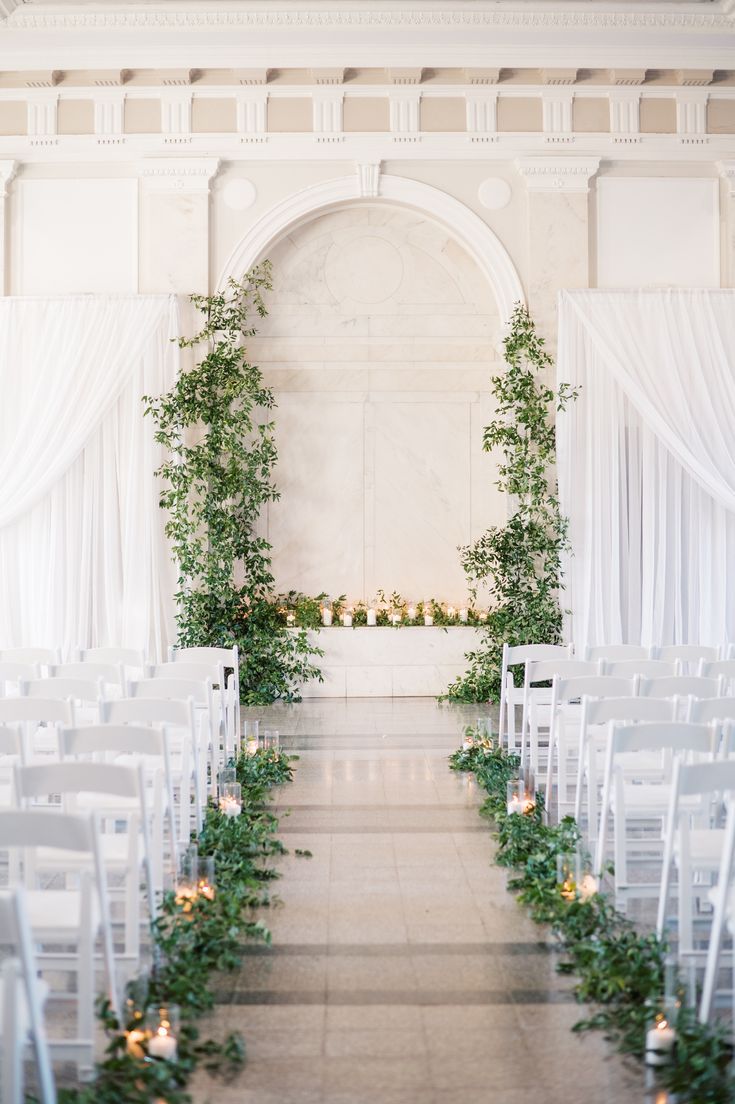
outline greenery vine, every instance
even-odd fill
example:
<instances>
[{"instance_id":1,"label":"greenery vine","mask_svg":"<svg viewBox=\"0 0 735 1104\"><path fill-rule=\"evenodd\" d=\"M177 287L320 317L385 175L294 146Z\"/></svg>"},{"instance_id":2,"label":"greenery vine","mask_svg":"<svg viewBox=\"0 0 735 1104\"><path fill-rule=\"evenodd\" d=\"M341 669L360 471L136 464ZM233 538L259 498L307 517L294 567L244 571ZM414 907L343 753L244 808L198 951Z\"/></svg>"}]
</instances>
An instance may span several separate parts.
<instances>
[{"instance_id":1,"label":"greenery vine","mask_svg":"<svg viewBox=\"0 0 735 1104\"><path fill-rule=\"evenodd\" d=\"M186 1086L198 1065L228 1081L245 1064L245 1044L237 1032L220 1042L200 1039L196 1019L213 1007L212 975L236 968L242 958L244 937L271 942L268 928L252 911L271 903L269 886L277 876L268 861L286 850L275 835L279 822L264 804L271 788L292 779L291 757L275 750L258 750L254 756L241 755L235 765L242 788L243 808L238 817L227 817L214 806L208 807L205 822L197 841L199 854L215 858L216 891L213 898L200 894L194 901L181 899L173 889L165 893L152 927L154 969L129 984L122 1023L106 1001L100 1006L100 1018L107 1040L106 1054L96 1068L93 1082L78 1088L63 1088L59 1093L59 1104L191 1104ZM179 1004L182 1019L175 1061L149 1057L145 1039L131 1052L128 1034L140 1028L146 1008Z\"/></svg>"},{"instance_id":2,"label":"greenery vine","mask_svg":"<svg viewBox=\"0 0 735 1104\"><path fill-rule=\"evenodd\" d=\"M156 423L155 439L168 453L157 474L164 481L159 503L168 513L166 530L178 568L176 603L180 646L239 646L240 684L244 702L261 705L277 699L296 700L301 682L322 676L312 660L322 653L309 642L305 632L288 633L277 614L271 565L271 546L257 530L263 507L279 497L272 478L277 456L271 412L275 404L272 390L264 385L261 370L248 361L245 341L257 333L253 320L267 315L264 293L272 287L270 263L264 262L250 271L241 283L231 278L224 293L189 297L203 317L201 328L192 336L178 339L181 349L204 349L204 355L194 366L182 372L170 390L160 397L144 396L145 411Z\"/></svg>"},{"instance_id":3,"label":"greenery vine","mask_svg":"<svg viewBox=\"0 0 735 1104\"><path fill-rule=\"evenodd\" d=\"M560 512L553 473L556 454L554 411L562 411L577 393L564 383L555 391L541 380L554 365L525 305L517 304L511 317L509 333L504 342L505 372L492 378L492 391L496 401L497 418L483 431L484 451L500 450L498 489L508 495L514 510L505 525L489 528L477 541L459 550L473 599L481 585L490 588L491 606L479 647L467 655L469 670L449 687L446 696L451 700L473 702L499 699L503 644L559 643L562 630L562 616L558 596L561 580L561 554L566 546L567 524Z\"/></svg>"},{"instance_id":4,"label":"greenery vine","mask_svg":"<svg viewBox=\"0 0 735 1104\"><path fill-rule=\"evenodd\" d=\"M498 843L495 861L513 872L508 884L536 922L549 924L565 953L559 972L577 975L575 994L578 1002L598 1006L596 1011L576 1024L574 1031L602 1030L622 1053L643 1059L646 1033L658 1010L664 1007L666 946L653 934L638 932L634 925L617 910L603 891L587 896L565 893L558 882L557 859L579 848L580 836L574 817L565 817L557 826L545 823L542 795L537 793L535 806L525 814L507 812L507 783L519 773L520 760L475 729L467 728L463 748L450 756L451 769L472 772L488 796L480 812L495 823ZM690 1104L732 1104L735 1099L735 1075L731 1040L723 1026L699 1024L693 1010L682 1000L672 1025L677 1035L671 1062L656 1069L661 1086Z\"/></svg>"}]
</instances>

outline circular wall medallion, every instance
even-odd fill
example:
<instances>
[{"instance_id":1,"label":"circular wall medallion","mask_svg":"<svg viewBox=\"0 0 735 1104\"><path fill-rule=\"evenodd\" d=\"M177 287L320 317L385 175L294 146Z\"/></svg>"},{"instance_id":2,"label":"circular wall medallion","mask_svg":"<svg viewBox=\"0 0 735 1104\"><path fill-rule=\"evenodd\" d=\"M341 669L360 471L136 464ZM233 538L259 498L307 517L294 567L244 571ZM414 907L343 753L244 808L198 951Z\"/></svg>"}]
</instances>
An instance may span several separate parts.
<instances>
[{"instance_id":1,"label":"circular wall medallion","mask_svg":"<svg viewBox=\"0 0 735 1104\"><path fill-rule=\"evenodd\" d=\"M239 211L246 210L254 204L257 193L254 185L250 180L242 178L237 178L227 181L221 191L222 199L226 206L232 210Z\"/></svg>"},{"instance_id":2,"label":"circular wall medallion","mask_svg":"<svg viewBox=\"0 0 735 1104\"><path fill-rule=\"evenodd\" d=\"M489 177L481 183L478 190L478 197L480 202L487 210L498 210L504 208L510 201L512 194L511 188L506 180L496 177Z\"/></svg>"},{"instance_id":3,"label":"circular wall medallion","mask_svg":"<svg viewBox=\"0 0 735 1104\"><path fill-rule=\"evenodd\" d=\"M385 301L399 289L403 278L403 260L399 251L393 244L379 236L363 235L344 242L336 242L330 247L325 264L325 277L329 289L338 302L348 298L361 303L376 303Z\"/></svg>"}]
</instances>

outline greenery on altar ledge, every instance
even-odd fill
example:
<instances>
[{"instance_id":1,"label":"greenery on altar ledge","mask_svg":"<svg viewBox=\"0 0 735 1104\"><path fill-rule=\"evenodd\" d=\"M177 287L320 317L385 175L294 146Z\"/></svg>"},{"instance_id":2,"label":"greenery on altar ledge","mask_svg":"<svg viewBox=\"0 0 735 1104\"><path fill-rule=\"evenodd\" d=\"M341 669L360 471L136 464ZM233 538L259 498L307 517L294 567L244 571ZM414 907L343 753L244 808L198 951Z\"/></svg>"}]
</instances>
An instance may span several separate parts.
<instances>
[{"instance_id":1,"label":"greenery on altar ledge","mask_svg":"<svg viewBox=\"0 0 735 1104\"><path fill-rule=\"evenodd\" d=\"M298 687L307 679L322 677L314 660L323 653L307 640L306 632L289 632L279 615L271 566L271 547L258 528L263 508L280 497L272 478L277 456L271 413L275 404L272 390L264 385L261 370L249 362L245 342L257 332L254 321L267 315L264 295L271 287L271 266L265 261L250 271L240 283L231 278L224 292L212 296L192 295L190 300L202 317L201 329L192 336L178 339L181 349L204 350L199 362L181 372L171 389L161 397L144 396L145 411L156 423L155 439L166 450L166 458L157 472L163 483L159 504L168 514L166 529L178 569L176 600L179 646L238 646L240 657L240 687L244 702L263 705L277 699L298 700Z\"/></svg>"},{"instance_id":2,"label":"greenery on altar ledge","mask_svg":"<svg viewBox=\"0 0 735 1104\"><path fill-rule=\"evenodd\" d=\"M225 816L214 804L208 808L203 829L196 841L200 856L215 858L214 891L182 895L176 884L166 892L152 926L153 957L151 970L128 983L121 1021L106 1001L98 1011L107 1042L104 1058L96 1066L93 1080L84 1086L59 1089L59 1104L192 1104L187 1084L199 1066L224 1081L233 1078L245 1063L245 1043L237 1032L220 1041L200 1038L197 1020L214 1006L215 994L211 985L215 973L235 970L243 957L246 938L270 942L269 929L253 912L271 903L270 884L279 876L269 863L286 850L276 837L278 820L266 805L270 789L293 778L292 757L276 750L260 750L253 755L242 754L234 765L242 790L243 811L236 817ZM148 1051L149 1035L145 1030L147 1011L167 1008L177 1004L182 1019L175 1038L175 1056L169 1059L155 1057Z\"/></svg>"},{"instance_id":3,"label":"greenery on altar ledge","mask_svg":"<svg viewBox=\"0 0 735 1104\"><path fill-rule=\"evenodd\" d=\"M425 627L425 618L430 618L432 625L439 627L462 626L478 627L484 624L487 618L487 612L469 605L465 607L456 607L433 598L426 598L416 602L409 601L396 591L388 595L383 590L379 590L374 601L348 602L345 594L331 599L325 592L313 597L294 591L278 596L275 603L276 612L282 624L292 627L316 630L324 627L323 611L328 608L332 615L331 627L344 627L343 615L347 614L351 619L351 628L362 627L368 625L368 610L374 610L376 627Z\"/></svg>"},{"instance_id":4,"label":"greenery on altar ledge","mask_svg":"<svg viewBox=\"0 0 735 1104\"><path fill-rule=\"evenodd\" d=\"M574 818L567 815L558 825L547 824L541 793L525 813L508 812L507 784L519 774L520 760L477 728L467 728L462 748L449 757L452 770L472 773L488 795L480 813L495 822L498 846L494 861L512 871L508 885L536 922L550 925L564 954L558 972L576 976L575 997L580 1003L596 1006L572 1028L579 1033L598 1029L625 1054L643 1060L647 1032L664 1014L675 1031L676 1042L670 1062L656 1067L657 1081L682 1104L732 1104L735 1099L735 1071L731 1035L723 1025L702 1025L687 1002L682 978L673 977L673 994L665 991L666 945L651 933L640 933L601 890L584 893L575 885L559 881L559 860L580 849L580 834Z\"/></svg>"},{"instance_id":5,"label":"greenery on altar ledge","mask_svg":"<svg viewBox=\"0 0 735 1104\"><path fill-rule=\"evenodd\" d=\"M562 411L577 393L563 382L555 391L542 380L554 365L526 307L520 303L514 309L504 344L505 372L492 378L497 416L484 430L483 447L487 452L500 451L497 488L508 495L513 512L504 526L490 527L477 541L460 549L462 563L473 597L481 586L490 589L491 606L479 646L467 655L469 670L449 687L445 697L453 701L473 702L499 699L503 644L560 643L562 631L562 611L560 606L561 556L567 545L567 522L559 510L554 471L556 452L554 412Z\"/></svg>"}]
</instances>

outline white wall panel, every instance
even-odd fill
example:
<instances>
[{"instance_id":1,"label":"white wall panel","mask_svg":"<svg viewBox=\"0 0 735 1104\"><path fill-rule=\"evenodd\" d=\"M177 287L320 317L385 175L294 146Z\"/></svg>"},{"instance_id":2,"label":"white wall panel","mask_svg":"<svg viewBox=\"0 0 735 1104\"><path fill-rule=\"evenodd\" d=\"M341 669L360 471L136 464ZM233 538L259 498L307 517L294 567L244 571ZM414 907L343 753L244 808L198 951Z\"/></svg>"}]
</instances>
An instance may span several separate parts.
<instances>
[{"instance_id":1,"label":"white wall panel","mask_svg":"<svg viewBox=\"0 0 735 1104\"><path fill-rule=\"evenodd\" d=\"M137 268L138 244L137 210L138 183L136 179L33 179L16 181L13 196L12 288L15 294L121 293L137 292Z\"/></svg>"},{"instance_id":2,"label":"white wall panel","mask_svg":"<svg viewBox=\"0 0 735 1104\"><path fill-rule=\"evenodd\" d=\"M717 180L704 178L604 177L597 181L598 235L597 286L603 288L648 287L718 287L720 282L719 239L719 189Z\"/></svg>"}]
</instances>

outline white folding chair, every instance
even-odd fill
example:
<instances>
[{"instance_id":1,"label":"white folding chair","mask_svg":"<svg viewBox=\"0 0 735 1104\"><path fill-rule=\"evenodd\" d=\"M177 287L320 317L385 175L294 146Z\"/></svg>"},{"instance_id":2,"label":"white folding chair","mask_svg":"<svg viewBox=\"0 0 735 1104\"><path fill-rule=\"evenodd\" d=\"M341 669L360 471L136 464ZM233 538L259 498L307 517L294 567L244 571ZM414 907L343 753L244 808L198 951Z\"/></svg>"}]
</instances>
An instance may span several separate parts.
<instances>
[{"instance_id":1,"label":"white folding chair","mask_svg":"<svg viewBox=\"0 0 735 1104\"><path fill-rule=\"evenodd\" d=\"M535 684L552 682L556 676L566 679L576 677L600 675L599 664L594 662L561 658L549 660L530 660L526 662L524 674L523 703L520 758L524 768L529 766L536 775L539 769L539 727L542 720L542 711L548 707L548 715L547 726L550 730L551 689L539 687Z\"/></svg>"},{"instance_id":2,"label":"white folding chair","mask_svg":"<svg viewBox=\"0 0 735 1104\"><path fill-rule=\"evenodd\" d=\"M0 661L0 697L18 695L20 682L40 678L40 668L38 664L13 661Z\"/></svg>"},{"instance_id":3,"label":"white folding chair","mask_svg":"<svg viewBox=\"0 0 735 1104\"><path fill-rule=\"evenodd\" d=\"M223 664L216 662L186 662L181 660L153 665L147 665L145 669L145 679L179 680L189 682L197 681L211 685L210 741L215 750L217 763L220 767L226 765L234 751L235 733L228 728L234 715L228 699L231 692L228 688Z\"/></svg>"},{"instance_id":4,"label":"white folding chair","mask_svg":"<svg viewBox=\"0 0 735 1104\"><path fill-rule=\"evenodd\" d=\"M723 682L722 678L706 678L698 675L678 675L648 678L639 678L638 693L641 697L675 700L676 718L682 720L690 720L691 703L695 700L716 698L722 696Z\"/></svg>"},{"instance_id":5,"label":"white folding chair","mask_svg":"<svg viewBox=\"0 0 735 1104\"><path fill-rule=\"evenodd\" d=\"M710 876L719 869L724 844L725 830L718 821L716 804L721 806L725 799L735 797L735 760L725 761L721 760L687 765L679 760L675 761L665 833L664 855L657 915L657 935L663 939L666 925L668 901L671 891L674 866L678 869L678 935L677 954L680 961L696 956L693 910L697 898L709 895L709 885L696 885L695 877L702 874Z\"/></svg>"},{"instance_id":6,"label":"white folding chair","mask_svg":"<svg viewBox=\"0 0 735 1104\"><path fill-rule=\"evenodd\" d=\"M37 755L51 755L57 758L58 750L58 726L63 725L72 726L75 722L74 702L67 700L61 700L21 697L17 698L0 699L0 725L20 725L23 738L23 761L28 762Z\"/></svg>"},{"instance_id":7,"label":"white folding chair","mask_svg":"<svg viewBox=\"0 0 735 1104\"><path fill-rule=\"evenodd\" d=\"M674 662L677 667L677 674L696 674L699 666L702 661L708 662L715 661L720 657L720 649L716 647L695 645L667 645L656 649L654 658L669 662Z\"/></svg>"},{"instance_id":8,"label":"white folding chair","mask_svg":"<svg viewBox=\"0 0 735 1104\"><path fill-rule=\"evenodd\" d=\"M228 702L231 713L229 720L229 726L235 742L234 752L236 756L241 735L239 650L234 644L231 648L213 646L209 647L183 647L173 646L169 648L169 661L184 663L215 663L223 667L229 691Z\"/></svg>"},{"instance_id":9,"label":"white folding chair","mask_svg":"<svg viewBox=\"0 0 735 1104\"><path fill-rule=\"evenodd\" d=\"M722 679L723 683L723 694L731 695L735 694L735 659L727 659L729 660L700 661L699 672L699 676Z\"/></svg>"},{"instance_id":10,"label":"white folding chair","mask_svg":"<svg viewBox=\"0 0 735 1104\"><path fill-rule=\"evenodd\" d=\"M178 782L179 839L187 847L191 833L191 789L193 784L194 796L194 825L197 832L201 831L207 792L205 745L200 741L193 698L148 697L144 695L101 703L102 722L107 724L145 726L156 728L163 726L168 739L170 770L174 790ZM164 689L163 680L152 680Z\"/></svg>"},{"instance_id":11,"label":"white folding chair","mask_svg":"<svg viewBox=\"0 0 735 1104\"><path fill-rule=\"evenodd\" d=\"M214 795L217 776L221 766L219 750L219 732L218 715L214 705L212 684L210 680L190 679L182 677L154 677L128 683L128 695L132 698L143 698L164 701L181 701L193 703L198 722L195 755L195 765L204 770L206 761L203 757L202 752L208 752L210 769L209 790ZM201 779L202 773L197 768L196 775Z\"/></svg>"},{"instance_id":12,"label":"white folding chair","mask_svg":"<svg viewBox=\"0 0 735 1104\"><path fill-rule=\"evenodd\" d=\"M633 677L650 678L673 676L676 674L676 666L674 662L664 662L660 660L643 659L637 660L602 660L602 672L612 676L629 678Z\"/></svg>"},{"instance_id":13,"label":"white folding chair","mask_svg":"<svg viewBox=\"0 0 735 1104\"><path fill-rule=\"evenodd\" d=\"M524 696L523 686L516 686L511 668L525 664L530 661L562 659L572 659L572 645L554 645L536 644L512 646L504 642L502 655L500 708L499 717L499 742L511 752L516 751L516 708L523 706ZM550 703L550 691L547 696Z\"/></svg>"},{"instance_id":14,"label":"white folding chair","mask_svg":"<svg viewBox=\"0 0 735 1104\"><path fill-rule=\"evenodd\" d=\"M735 800L731 798L726 802L727 813L717 882L709 897L713 905L713 914L705 965L705 970L698 1016L701 1023L709 1023L713 1013L723 951L723 945L726 927L732 936L735 932L735 886L732 881L735 870ZM735 997L735 955L732 949L729 954L732 975L731 988Z\"/></svg>"},{"instance_id":15,"label":"white folding chair","mask_svg":"<svg viewBox=\"0 0 735 1104\"><path fill-rule=\"evenodd\" d=\"M101 685L105 696L109 696L110 692L121 696L125 688L125 677L123 664L117 663L111 663L99 661L79 661L50 666L49 671L50 679L91 680Z\"/></svg>"},{"instance_id":16,"label":"white folding chair","mask_svg":"<svg viewBox=\"0 0 735 1104\"><path fill-rule=\"evenodd\" d=\"M30 647L26 648L13 648L0 650L0 662L15 662L33 665L42 669L41 673L51 665L60 663L60 654L58 649Z\"/></svg>"},{"instance_id":17,"label":"white folding chair","mask_svg":"<svg viewBox=\"0 0 735 1104\"><path fill-rule=\"evenodd\" d=\"M642 645L626 644L600 645L586 647L583 658L587 660L613 662L646 660L652 658L650 649Z\"/></svg>"},{"instance_id":18,"label":"white folding chair","mask_svg":"<svg viewBox=\"0 0 735 1104\"><path fill-rule=\"evenodd\" d=\"M178 869L178 844L174 798L174 777L171 760L169 732L164 726L140 722L126 723L119 720L120 716L134 715L142 711L128 709L129 705L137 706L137 701L126 700L105 703L104 709L116 719L105 724L62 729L60 736L60 751L63 760L89 758L97 761L139 765L144 768L144 780L147 784L146 811L155 891L162 892L165 851L163 826L164 814L168 828L168 860L170 869L174 872ZM88 800L85 804L101 810L104 806Z\"/></svg>"},{"instance_id":19,"label":"white folding chair","mask_svg":"<svg viewBox=\"0 0 735 1104\"><path fill-rule=\"evenodd\" d=\"M0 810L0 851L9 852L11 872L20 857L22 861L28 914L35 944L58 948L39 953L38 960L42 970L74 972L77 978L77 1038L54 1043L54 1050L76 1058L81 1075L93 1067L94 1049L94 946L97 935L101 938L107 995L116 1014L120 1016L106 878L99 845L99 831L94 814L82 816L39 810ZM78 877L79 889L43 889L37 887L34 875L33 853L40 848L54 848L87 855L88 864ZM71 954L58 952L60 945L74 948Z\"/></svg>"},{"instance_id":20,"label":"white folding chair","mask_svg":"<svg viewBox=\"0 0 735 1104\"><path fill-rule=\"evenodd\" d=\"M602 675L588 675L564 677L557 674L553 678L550 717L550 731L545 788L546 808L550 810L555 772L555 760L558 756L557 781L558 800L560 815L567 802L568 761L570 754L570 745L574 745L575 751L579 749L578 727L581 717L582 699L617 698L632 696L635 691L635 680Z\"/></svg>"},{"instance_id":21,"label":"white folding chair","mask_svg":"<svg viewBox=\"0 0 735 1104\"><path fill-rule=\"evenodd\" d=\"M155 912L149 817L146 801L146 788L142 764L135 767L106 763L64 761L60 763L17 767L15 773L15 794L21 808L31 808L40 801L47 808L49 795L62 797L61 809L65 814L84 812L84 797L104 798L104 812L98 811L99 823L109 829L101 832L99 846L108 879L108 894L122 900L124 908L124 955L129 969L137 968L140 961L141 896L139 885L143 876L149 924L154 920ZM84 869L86 856L40 848L34 855L35 873L77 870ZM120 891L111 889L109 879L111 873L124 881Z\"/></svg>"},{"instance_id":22,"label":"white folding chair","mask_svg":"<svg viewBox=\"0 0 735 1104\"><path fill-rule=\"evenodd\" d=\"M602 875L606 857L608 816L613 816L614 832L615 897L617 906L624 909L629 897L653 897L659 893L660 883L632 883L629 877L629 856L647 856L650 863L661 850L661 836L644 835L633 838L627 836L628 822L662 824L668 811L674 756L689 754L712 758L715 750L716 726L696 725L683 722L624 724L612 723L607 749L600 821L595 860L595 870ZM643 769L636 770L634 760L640 752L656 752L660 757L660 764L655 772L651 771L650 756L646 756ZM625 769L621 759L626 756Z\"/></svg>"},{"instance_id":23,"label":"white folding chair","mask_svg":"<svg viewBox=\"0 0 735 1104\"><path fill-rule=\"evenodd\" d=\"M632 697L597 699L583 698L580 721L577 783L574 815L577 823L581 824L582 805L585 786L587 791L587 835L590 848L594 850L597 841L599 817L598 798L599 777L598 756L601 750L606 752L607 742L610 732L610 722L666 722L674 720L674 702L669 700L647 699Z\"/></svg>"},{"instance_id":24,"label":"white folding chair","mask_svg":"<svg viewBox=\"0 0 735 1104\"><path fill-rule=\"evenodd\" d=\"M22 697L73 702L81 720L99 721L99 703L105 697L101 679L87 678L46 677L37 680L23 681L19 684L19 692Z\"/></svg>"},{"instance_id":25,"label":"white folding chair","mask_svg":"<svg viewBox=\"0 0 735 1104\"><path fill-rule=\"evenodd\" d=\"M2 1076L0 1098L4 1104L24 1104L25 1096L23 1074L23 1061L26 1050L32 1047L35 1063L35 1073L42 1104L56 1104L56 1091L43 1018L43 1007L48 989L38 978L31 931L23 889L10 890L0 890L0 945L10 948L11 957L4 959L0 992L0 1030L2 1058Z\"/></svg>"}]
</instances>

